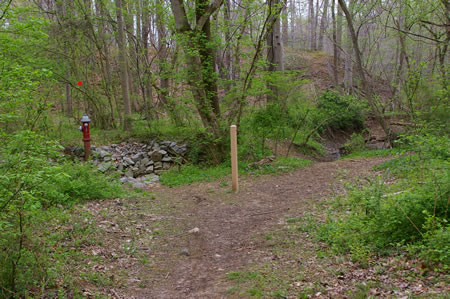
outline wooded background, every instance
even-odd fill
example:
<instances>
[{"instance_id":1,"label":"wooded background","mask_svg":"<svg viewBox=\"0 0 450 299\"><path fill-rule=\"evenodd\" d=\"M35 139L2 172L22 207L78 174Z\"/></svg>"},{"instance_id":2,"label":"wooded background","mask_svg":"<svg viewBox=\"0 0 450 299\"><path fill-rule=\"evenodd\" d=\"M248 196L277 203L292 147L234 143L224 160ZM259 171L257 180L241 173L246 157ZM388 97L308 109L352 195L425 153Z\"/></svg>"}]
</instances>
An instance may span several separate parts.
<instances>
[{"instance_id":1,"label":"wooded background","mask_svg":"<svg viewBox=\"0 0 450 299\"><path fill-rule=\"evenodd\" d=\"M326 88L341 87L348 93L358 93L368 99L372 111L383 124L380 114L387 110L404 109L414 113L413 101L416 97L418 81L428 78L445 89L448 85L448 45L450 37L450 10L448 1L376 0L309 0L269 1L247 0L148 1L138 0L68 0L2 1L0 5L1 11L0 32L3 63L8 67L17 63L39 76L45 75L50 81L37 83L36 92L42 94L46 90L45 98L68 116L79 118L83 111L88 112L96 126L105 129L121 126L128 131L131 126L134 112L150 120L168 116L179 126L194 114L217 139L223 132L231 123L239 123L243 111L255 94L255 79L287 69L301 69L295 65L296 50L319 51L327 55L328 71L334 82ZM264 87L267 101L283 101L277 85L269 79ZM379 85L386 86L380 96ZM381 96L385 102L380 103L375 99Z\"/></svg>"}]
</instances>

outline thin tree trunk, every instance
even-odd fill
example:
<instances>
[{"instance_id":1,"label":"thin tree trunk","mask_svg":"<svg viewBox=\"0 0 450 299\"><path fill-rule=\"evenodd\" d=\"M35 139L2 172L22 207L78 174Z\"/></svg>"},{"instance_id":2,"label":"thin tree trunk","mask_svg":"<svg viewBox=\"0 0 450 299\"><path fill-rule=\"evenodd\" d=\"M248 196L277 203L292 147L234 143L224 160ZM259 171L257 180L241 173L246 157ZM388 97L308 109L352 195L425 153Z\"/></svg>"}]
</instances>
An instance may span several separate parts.
<instances>
[{"instance_id":1,"label":"thin tree trunk","mask_svg":"<svg viewBox=\"0 0 450 299\"><path fill-rule=\"evenodd\" d=\"M337 11L336 30L336 43L338 48L337 55L337 67L338 71L340 69L341 59L340 55L341 53L340 47L342 46L342 11L339 5L337 5Z\"/></svg>"},{"instance_id":2,"label":"thin tree trunk","mask_svg":"<svg viewBox=\"0 0 450 299\"><path fill-rule=\"evenodd\" d=\"M283 2L282 17L282 38L283 46L287 46L288 44L289 35L288 34L288 9L287 4L284 0Z\"/></svg>"},{"instance_id":3,"label":"thin tree trunk","mask_svg":"<svg viewBox=\"0 0 450 299\"><path fill-rule=\"evenodd\" d=\"M273 26L271 31L267 35L267 49L268 71L270 72L283 71L283 51L281 35L280 20L280 15L273 13L278 10L277 6L281 5L280 0L269 0L269 8L271 16L269 20L269 23L273 22ZM269 81L268 84L268 88L272 91L267 96L267 101L274 101L279 100L279 92L278 87Z\"/></svg>"},{"instance_id":4,"label":"thin tree trunk","mask_svg":"<svg viewBox=\"0 0 450 299\"><path fill-rule=\"evenodd\" d=\"M107 15L105 11L104 2L103 0L99 0L95 2L96 7L96 11L100 21L99 22L98 34L100 40L99 51L103 55L104 63L100 57L103 73L104 77L105 93L109 103L111 111L110 112L110 125L115 127L115 111L113 101L116 105L116 109L118 113L119 120L122 121L121 109L117 105L117 101L115 93L115 88L111 81L111 73L110 56L108 44L108 37L106 34L106 23Z\"/></svg>"},{"instance_id":5,"label":"thin tree trunk","mask_svg":"<svg viewBox=\"0 0 450 299\"><path fill-rule=\"evenodd\" d=\"M332 30L333 50L333 72L334 86L338 86L339 82L338 73L338 47L337 42L336 21L336 17L335 8L336 0L330 0L332 1L331 5L332 23Z\"/></svg>"},{"instance_id":6,"label":"thin tree trunk","mask_svg":"<svg viewBox=\"0 0 450 299\"><path fill-rule=\"evenodd\" d=\"M352 16L348 9L346 5L345 0L338 0L346 18L348 27L355 52L357 68L360 77L362 89L363 89L367 96L367 99L372 111L386 135L387 140L390 146L392 145L391 134L390 129L377 107L375 103L375 96L373 92L366 79L365 74L363 67L360 49L359 50L358 40L353 24Z\"/></svg>"},{"instance_id":7,"label":"thin tree trunk","mask_svg":"<svg viewBox=\"0 0 450 299\"><path fill-rule=\"evenodd\" d=\"M120 75L121 86L122 90L122 94L124 110L124 117L123 126L125 130L131 130L131 119L130 121L131 113L131 108L129 95L128 76L126 57L125 36L124 31L123 16L122 12L125 8L124 3L120 0L115 0L116 11L117 17L117 26L119 55Z\"/></svg>"},{"instance_id":8,"label":"thin tree trunk","mask_svg":"<svg viewBox=\"0 0 450 299\"><path fill-rule=\"evenodd\" d=\"M160 92L159 96L161 101L164 105L168 105L169 78L169 75L167 71L167 61L168 51L166 43L166 31L164 23L164 8L161 6L163 5L161 0L157 0L156 5L157 3L156 22L158 34L158 59L159 65L160 87Z\"/></svg>"},{"instance_id":9,"label":"thin tree trunk","mask_svg":"<svg viewBox=\"0 0 450 299\"><path fill-rule=\"evenodd\" d=\"M290 0L289 3L290 3L289 7L290 19L290 30L289 39L291 43L290 45L292 48L295 43L296 37L295 39L296 23L296 13L295 0Z\"/></svg>"},{"instance_id":10,"label":"thin tree trunk","mask_svg":"<svg viewBox=\"0 0 450 299\"><path fill-rule=\"evenodd\" d=\"M319 33L318 50L323 51L324 47L324 38L326 25L327 21L327 17L328 7L329 0L324 0L324 4L322 17L321 20Z\"/></svg>"},{"instance_id":11,"label":"thin tree trunk","mask_svg":"<svg viewBox=\"0 0 450 299\"><path fill-rule=\"evenodd\" d=\"M68 117L72 117L73 113L72 99L71 92L71 87L69 82L66 82L65 87L66 106L66 114ZM67 78L70 78L69 74L68 76L67 74Z\"/></svg>"},{"instance_id":12,"label":"thin tree trunk","mask_svg":"<svg viewBox=\"0 0 450 299\"><path fill-rule=\"evenodd\" d=\"M345 55L344 78L344 85L347 91L351 92L353 88L353 44L350 35L349 29L347 27L347 37L345 43L346 51Z\"/></svg>"},{"instance_id":13,"label":"thin tree trunk","mask_svg":"<svg viewBox=\"0 0 450 299\"><path fill-rule=\"evenodd\" d=\"M133 112L137 112L139 110L139 106L138 102L135 82L138 74L136 74L137 66L137 60L136 41L133 34L134 32L134 18L133 3L128 3L123 7L126 7L126 14L124 17L126 33L127 38L128 42L128 50L130 59L126 59L127 68L128 76L128 85L130 97L130 104L131 102ZM121 1L127 1L123 0Z\"/></svg>"},{"instance_id":14,"label":"thin tree trunk","mask_svg":"<svg viewBox=\"0 0 450 299\"><path fill-rule=\"evenodd\" d=\"M319 6L319 0L316 1L316 2L314 18L314 28L313 32L314 36L314 50L317 50L318 34L318 23L320 7Z\"/></svg>"},{"instance_id":15,"label":"thin tree trunk","mask_svg":"<svg viewBox=\"0 0 450 299\"><path fill-rule=\"evenodd\" d=\"M149 56L150 55L149 50L149 43L150 21L149 7L146 0L142 0L142 24L143 26L142 31L143 53L143 84L145 99L144 107L145 113L148 117L150 114L150 110L153 105L153 95L151 81L151 72L149 64L150 59Z\"/></svg>"},{"instance_id":16,"label":"thin tree trunk","mask_svg":"<svg viewBox=\"0 0 450 299\"><path fill-rule=\"evenodd\" d=\"M309 22L309 35L310 41L309 39L310 45L310 50L314 51L315 49L316 51L316 46L314 20L314 0L309 0L309 13L308 18Z\"/></svg>"}]
</instances>

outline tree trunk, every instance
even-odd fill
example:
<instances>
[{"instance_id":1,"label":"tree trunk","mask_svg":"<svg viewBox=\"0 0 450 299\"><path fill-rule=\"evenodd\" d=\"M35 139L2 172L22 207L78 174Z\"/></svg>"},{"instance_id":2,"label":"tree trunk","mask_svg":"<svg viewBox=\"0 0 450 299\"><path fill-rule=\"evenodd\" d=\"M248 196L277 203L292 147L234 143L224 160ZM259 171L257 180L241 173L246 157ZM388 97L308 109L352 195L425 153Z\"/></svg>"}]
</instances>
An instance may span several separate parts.
<instances>
[{"instance_id":1,"label":"tree trunk","mask_svg":"<svg viewBox=\"0 0 450 299\"><path fill-rule=\"evenodd\" d=\"M137 64L138 64L137 48L136 41L134 37L134 11L132 3L127 3L123 6L127 9L123 11L127 14L124 16L126 33L128 44L128 51L130 59L126 59L127 68L128 76L128 85L130 97L130 104L131 102L133 112L137 112L139 110L139 106L138 101L136 89L136 83L138 75L136 71L138 68ZM127 1L123 0L121 1Z\"/></svg>"},{"instance_id":2,"label":"tree trunk","mask_svg":"<svg viewBox=\"0 0 450 299\"><path fill-rule=\"evenodd\" d=\"M111 70L110 55L108 43L109 38L106 33L106 26L107 14L105 10L104 1L100 0L95 2L96 12L99 19L98 31L99 39L100 39L99 50L103 56L104 60L100 59L101 62L104 80L104 88L107 99L111 109L110 114L110 121L109 126L115 127L115 110L117 110L118 116L121 123L122 120L121 110L117 104L117 100L114 86L111 80ZM116 109L114 109L114 104L116 105Z\"/></svg>"},{"instance_id":3,"label":"tree trunk","mask_svg":"<svg viewBox=\"0 0 450 299\"><path fill-rule=\"evenodd\" d=\"M355 52L357 68L360 78L362 88L367 95L367 99L372 111L386 135L387 140L390 146L392 145L391 134L390 129L377 107L375 103L375 96L373 92L366 79L363 67L362 61L361 54L358 43L358 38L354 29L352 16L348 9L346 5L345 0L338 0L341 7L343 11L347 21L348 28L353 45Z\"/></svg>"},{"instance_id":4,"label":"tree trunk","mask_svg":"<svg viewBox=\"0 0 450 299\"><path fill-rule=\"evenodd\" d=\"M345 62L344 69L344 85L347 91L351 92L353 88L353 44L350 35L349 29L347 27L347 37L345 41L345 59L344 64Z\"/></svg>"},{"instance_id":5,"label":"tree trunk","mask_svg":"<svg viewBox=\"0 0 450 299\"><path fill-rule=\"evenodd\" d=\"M332 1L331 5L332 23L332 31L333 51L333 72L334 86L338 86L339 82L338 71L338 47L337 42L336 21L336 17L335 8L336 0L330 0Z\"/></svg>"},{"instance_id":6,"label":"tree trunk","mask_svg":"<svg viewBox=\"0 0 450 299\"><path fill-rule=\"evenodd\" d=\"M338 71L340 69L341 59L340 55L341 53L340 47L342 46L342 11L339 5L337 5L337 11L336 30L336 41L338 49L337 54L337 67Z\"/></svg>"},{"instance_id":7,"label":"tree trunk","mask_svg":"<svg viewBox=\"0 0 450 299\"><path fill-rule=\"evenodd\" d=\"M284 46L288 45L288 41L289 37L288 32L288 13L287 4L284 0L283 2L282 17L282 38L283 46Z\"/></svg>"},{"instance_id":8,"label":"tree trunk","mask_svg":"<svg viewBox=\"0 0 450 299\"><path fill-rule=\"evenodd\" d=\"M271 15L269 20L269 24L273 22L273 26L271 31L267 35L267 51L268 71L270 72L283 71L283 51L280 28L280 15L274 12L278 10L277 7L281 4L280 0L269 0L269 10ZM271 92L267 96L267 101L274 101L279 100L279 91L276 85L269 81L268 83L268 87Z\"/></svg>"},{"instance_id":9,"label":"tree trunk","mask_svg":"<svg viewBox=\"0 0 450 299\"><path fill-rule=\"evenodd\" d=\"M131 108L129 95L128 76L126 57L125 36L124 31L123 16L122 12L125 7L122 0L115 0L116 11L117 17L117 26L119 55L120 75L123 102L124 110L124 117L123 126L125 130L131 130Z\"/></svg>"},{"instance_id":10,"label":"tree trunk","mask_svg":"<svg viewBox=\"0 0 450 299\"><path fill-rule=\"evenodd\" d=\"M323 14L322 15L320 26L319 35L318 50L323 51L324 47L324 38L327 20L328 4L329 0L324 0Z\"/></svg>"},{"instance_id":11,"label":"tree trunk","mask_svg":"<svg viewBox=\"0 0 450 299\"><path fill-rule=\"evenodd\" d=\"M295 39L296 27L296 13L295 0L291 0L289 1L290 5L289 9L290 19L290 30L289 39L291 43L290 45L292 48L295 43L296 37Z\"/></svg>"},{"instance_id":12,"label":"tree trunk","mask_svg":"<svg viewBox=\"0 0 450 299\"><path fill-rule=\"evenodd\" d=\"M183 37L181 41L186 57L186 61L188 72L188 76L187 80L194 98L197 110L204 126L217 140L222 140L223 134L219 121L220 113L217 92L216 78L214 72L214 49L210 46L211 42L210 25L210 16L221 6L222 1L218 0L210 5L208 0L197 0L196 5L196 24L191 27L183 4L183 0L170 0L171 8L175 20L176 30ZM223 158L224 153L222 144L219 144L217 148L219 160Z\"/></svg>"},{"instance_id":13,"label":"tree trunk","mask_svg":"<svg viewBox=\"0 0 450 299\"><path fill-rule=\"evenodd\" d=\"M310 50L314 51L315 49L316 51L316 43L315 28L314 23L315 25L314 8L314 0L309 0L309 13L308 17L309 21L309 35L310 41L309 39L310 45Z\"/></svg>"},{"instance_id":14,"label":"tree trunk","mask_svg":"<svg viewBox=\"0 0 450 299\"><path fill-rule=\"evenodd\" d=\"M212 38L211 32L211 28L210 15L205 22L201 29L201 34L198 41L200 42L199 48L199 52L202 64L202 67L205 72L206 76L204 76L204 83L206 88L206 92L214 112L218 116L220 116L220 109L218 95L217 81L215 75L215 50L211 44ZM196 16L197 24L205 15L207 9L209 5L209 0L197 0L196 5Z\"/></svg>"},{"instance_id":15,"label":"tree trunk","mask_svg":"<svg viewBox=\"0 0 450 299\"><path fill-rule=\"evenodd\" d=\"M232 19L231 18L231 0L225 0L224 3L225 7L224 11L225 33L224 31L225 39L226 43L231 43L231 30L230 32L231 27L230 27ZM232 47L233 46L229 45L226 48L224 58L224 62L227 74L226 79L229 80L233 80L234 77L233 72L234 72L233 67L232 58L233 54L232 51Z\"/></svg>"},{"instance_id":16,"label":"tree trunk","mask_svg":"<svg viewBox=\"0 0 450 299\"><path fill-rule=\"evenodd\" d=\"M145 96L144 110L146 115L149 116L150 114L150 110L153 105L153 95L151 81L151 72L149 64L150 59L149 56L149 40L150 24L150 20L149 7L147 1L142 0L142 37L141 37L143 45L143 87L144 91L143 92Z\"/></svg>"},{"instance_id":17,"label":"tree trunk","mask_svg":"<svg viewBox=\"0 0 450 299\"><path fill-rule=\"evenodd\" d=\"M157 0L156 24L157 28L158 36L158 59L159 69L160 85L160 89L159 97L161 101L164 105L168 105L169 79L169 75L167 71L167 61L168 51L166 43L166 31L164 21L164 11L163 4L161 0Z\"/></svg>"},{"instance_id":18,"label":"tree trunk","mask_svg":"<svg viewBox=\"0 0 450 299\"><path fill-rule=\"evenodd\" d=\"M72 99L71 92L71 87L69 82L66 82L65 87L66 106L66 108L65 113L66 111L66 116L71 117L72 117L73 113ZM70 78L69 74L66 78Z\"/></svg>"}]
</instances>

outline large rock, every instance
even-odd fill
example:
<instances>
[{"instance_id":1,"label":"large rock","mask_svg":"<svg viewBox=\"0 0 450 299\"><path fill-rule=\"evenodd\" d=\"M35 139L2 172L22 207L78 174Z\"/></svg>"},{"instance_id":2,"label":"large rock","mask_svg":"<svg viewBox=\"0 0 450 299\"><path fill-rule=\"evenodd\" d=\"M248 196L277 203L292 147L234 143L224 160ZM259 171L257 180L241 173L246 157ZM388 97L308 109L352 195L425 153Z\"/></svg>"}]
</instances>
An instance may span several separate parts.
<instances>
[{"instance_id":1,"label":"large rock","mask_svg":"<svg viewBox=\"0 0 450 299\"><path fill-rule=\"evenodd\" d=\"M145 171L146 174L148 174L152 173L154 169L153 165L151 165L147 167Z\"/></svg>"},{"instance_id":2,"label":"large rock","mask_svg":"<svg viewBox=\"0 0 450 299\"><path fill-rule=\"evenodd\" d=\"M111 166L113 166L111 162L104 162L106 163L101 163L98 167L99 170L104 173L105 172L111 168L113 167Z\"/></svg>"},{"instance_id":3,"label":"large rock","mask_svg":"<svg viewBox=\"0 0 450 299\"><path fill-rule=\"evenodd\" d=\"M137 172L141 175L142 174L146 174L146 170L147 166L146 168L145 164L140 164L139 168L139 172Z\"/></svg>"},{"instance_id":4,"label":"large rock","mask_svg":"<svg viewBox=\"0 0 450 299\"><path fill-rule=\"evenodd\" d=\"M162 160L163 154L162 155L161 151L154 151L151 155L151 159L155 162L160 162Z\"/></svg>"},{"instance_id":5,"label":"large rock","mask_svg":"<svg viewBox=\"0 0 450 299\"><path fill-rule=\"evenodd\" d=\"M135 163L141 159L143 154L142 153L138 153L134 155L131 157L131 161L132 159Z\"/></svg>"},{"instance_id":6,"label":"large rock","mask_svg":"<svg viewBox=\"0 0 450 299\"><path fill-rule=\"evenodd\" d=\"M141 164L146 166L150 164L148 164L150 161L150 159L146 158L143 158L140 162Z\"/></svg>"},{"instance_id":7,"label":"large rock","mask_svg":"<svg viewBox=\"0 0 450 299\"><path fill-rule=\"evenodd\" d=\"M130 169L129 168L125 174L126 177L132 178L134 175L133 171Z\"/></svg>"},{"instance_id":8,"label":"large rock","mask_svg":"<svg viewBox=\"0 0 450 299\"><path fill-rule=\"evenodd\" d=\"M171 157L167 155L163 157L161 161L164 162L172 162L173 161L172 158L173 157Z\"/></svg>"},{"instance_id":9,"label":"large rock","mask_svg":"<svg viewBox=\"0 0 450 299\"><path fill-rule=\"evenodd\" d=\"M135 164L135 162L131 159L129 157L125 157L123 158L124 164L128 165L126 166L131 166Z\"/></svg>"},{"instance_id":10,"label":"large rock","mask_svg":"<svg viewBox=\"0 0 450 299\"><path fill-rule=\"evenodd\" d=\"M149 184L153 184L158 183L160 182L159 177L158 175L157 175L152 174L148 175L144 177L144 181Z\"/></svg>"},{"instance_id":11,"label":"large rock","mask_svg":"<svg viewBox=\"0 0 450 299\"><path fill-rule=\"evenodd\" d=\"M140 182L133 182L132 184L133 188L142 189L146 188L145 187L145 184Z\"/></svg>"},{"instance_id":12,"label":"large rock","mask_svg":"<svg viewBox=\"0 0 450 299\"><path fill-rule=\"evenodd\" d=\"M98 149L97 152L100 157L100 158L104 159L106 157L110 157L111 155L110 153L105 150L101 149Z\"/></svg>"}]
</instances>

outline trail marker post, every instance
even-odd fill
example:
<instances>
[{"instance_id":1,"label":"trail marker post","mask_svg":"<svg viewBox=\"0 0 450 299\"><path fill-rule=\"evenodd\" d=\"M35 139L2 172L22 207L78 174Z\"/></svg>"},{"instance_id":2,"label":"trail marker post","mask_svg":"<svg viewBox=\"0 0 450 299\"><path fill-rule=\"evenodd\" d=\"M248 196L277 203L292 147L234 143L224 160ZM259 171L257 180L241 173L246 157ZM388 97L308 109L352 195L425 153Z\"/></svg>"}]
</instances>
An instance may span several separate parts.
<instances>
[{"instance_id":1,"label":"trail marker post","mask_svg":"<svg viewBox=\"0 0 450 299\"><path fill-rule=\"evenodd\" d=\"M232 125L230 128L231 146L231 158L232 178L232 191L234 192L238 192L239 190L238 177L238 166L237 145L237 129L236 125Z\"/></svg>"}]
</instances>

